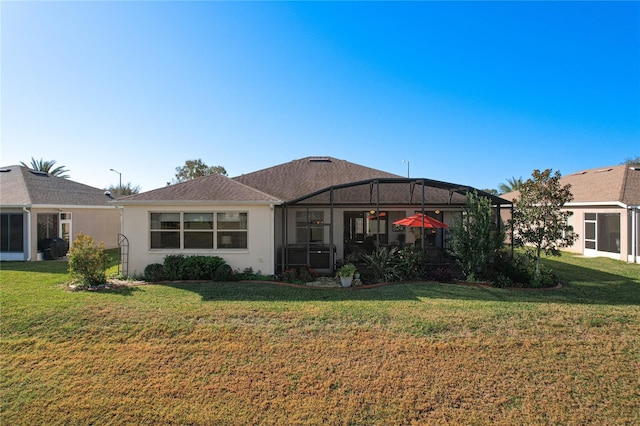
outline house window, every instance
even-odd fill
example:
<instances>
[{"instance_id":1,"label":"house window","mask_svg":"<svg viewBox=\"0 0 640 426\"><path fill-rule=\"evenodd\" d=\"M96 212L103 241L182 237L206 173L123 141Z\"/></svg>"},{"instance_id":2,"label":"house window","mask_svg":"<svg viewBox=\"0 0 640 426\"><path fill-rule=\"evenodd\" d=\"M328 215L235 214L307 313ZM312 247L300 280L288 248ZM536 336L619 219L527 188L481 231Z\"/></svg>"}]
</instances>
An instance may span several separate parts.
<instances>
[{"instance_id":1,"label":"house window","mask_svg":"<svg viewBox=\"0 0 640 426\"><path fill-rule=\"evenodd\" d=\"M245 249L248 247L247 238L248 221L247 220L247 213L237 213L221 212L217 214L217 247L220 248Z\"/></svg>"},{"instance_id":2,"label":"house window","mask_svg":"<svg viewBox=\"0 0 640 426\"><path fill-rule=\"evenodd\" d=\"M296 243L324 243L324 211L296 211Z\"/></svg>"},{"instance_id":3,"label":"house window","mask_svg":"<svg viewBox=\"0 0 640 426\"><path fill-rule=\"evenodd\" d=\"M180 229L181 231L180 213L151 213L151 249L180 249Z\"/></svg>"},{"instance_id":4,"label":"house window","mask_svg":"<svg viewBox=\"0 0 640 426\"><path fill-rule=\"evenodd\" d=\"M8 213L4 213L0 215L0 251L5 252L23 252L24 248L24 218L22 214L18 213L14 214Z\"/></svg>"},{"instance_id":5,"label":"house window","mask_svg":"<svg viewBox=\"0 0 640 426\"><path fill-rule=\"evenodd\" d=\"M247 245L247 213L226 212L214 213L172 212L168 213L150 213L151 249L207 249L211 250L215 248L246 249ZM216 240L217 246L213 247Z\"/></svg>"},{"instance_id":6,"label":"house window","mask_svg":"<svg viewBox=\"0 0 640 426\"><path fill-rule=\"evenodd\" d=\"M585 249L590 249L605 252L616 253L620 253L620 213L586 213L584 220L584 239Z\"/></svg>"},{"instance_id":7,"label":"house window","mask_svg":"<svg viewBox=\"0 0 640 426\"><path fill-rule=\"evenodd\" d=\"M184 249L213 249L213 232L214 228L213 223L213 213L184 213Z\"/></svg>"}]
</instances>

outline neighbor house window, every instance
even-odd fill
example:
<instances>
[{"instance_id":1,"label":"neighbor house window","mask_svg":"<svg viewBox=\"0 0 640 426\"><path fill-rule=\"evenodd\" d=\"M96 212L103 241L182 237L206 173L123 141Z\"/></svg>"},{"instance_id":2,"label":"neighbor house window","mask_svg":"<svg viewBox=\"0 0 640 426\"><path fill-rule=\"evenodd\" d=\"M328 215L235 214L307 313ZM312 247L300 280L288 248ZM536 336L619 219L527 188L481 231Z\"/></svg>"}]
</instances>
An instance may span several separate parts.
<instances>
[{"instance_id":1,"label":"neighbor house window","mask_svg":"<svg viewBox=\"0 0 640 426\"><path fill-rule=\"evenodd\" d=\"M296 242L301 243L324 243L324 211L296 211Z\"/></svg>"},{"instance_id":2,"label":"neighbor house window","mask_svg":"<svg viewBox=\"0 0 640 426\"><path fill-rule=\"evenodd\" d=\"M173 212L169 213L151 213L150 220L151 249L211 249L219 248L242 249L247 248L247 213L235 212L203 213L181 212Z\"/></svg>"},{"instance_id":3,"label":"neighbor house window","mask_svg":"<svg viewBox=\"0 0 640 426\"><path fill-rule=\"evenodd\" d=\"M586 213L584 217L584 239L585 249L595 250L605 252L620 253L620 213Z\"/></svg>"},{"instance_id":4,"label":"neighbor house window","mask_svg":"<svg viewBox=\"0 0 640 426\"><path fill-rule=\"evenodd\" d=\"M19 213L14 214L10 213L4 213L0 215L0 251L5 252L23 252L24 246L24 219L23 214Z\"/></svg>"}]
</instances>

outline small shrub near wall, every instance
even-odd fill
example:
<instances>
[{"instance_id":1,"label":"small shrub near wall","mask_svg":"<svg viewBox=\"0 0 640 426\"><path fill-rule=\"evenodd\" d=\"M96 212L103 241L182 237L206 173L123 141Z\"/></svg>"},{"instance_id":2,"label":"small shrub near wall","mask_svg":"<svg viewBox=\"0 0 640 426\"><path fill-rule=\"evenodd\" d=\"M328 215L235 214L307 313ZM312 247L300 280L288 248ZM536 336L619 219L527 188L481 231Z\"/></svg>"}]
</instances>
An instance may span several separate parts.
<instances>
[{"instance_id":1,"label":"small shrub near wall","mask_svg":"<svg viewBox=\"0 0 640 426\"><path fill-rule=\"evenodd\" d=\"M222 281L221 277L231 276L226 272L231 270L228 264L221 258L217 256L195 256L169 255L165 257L163 265L163 271L165 279L173 281L186 280L207 280ZM218 271L221 267L225 267L219 274Z\"/></svg>"},{"instance_id":2,"label":"small shrub near wall","mask_svg":"<svg viewBox=\"0 0 640 426\"><path fill-rule=\"evenodd\" d=\"M164 265L157 263L155 264L150 264L145 267L144 274L144 279L149 282L156 282L165 280L166 276L164 270Z\"/></svg>"},{"instance_id":3,"label":"small shrub near wall","mask_svg":"<svg viewBox=\"0 0 640 426\"><path fill-rule=\"evenodd\" d=\"M108 266L108 257L105 251L103 242L97 244L93 237L79 233L74 241L71 249L69 253L69 271L73 279L77 282L79 287L91 287L106 283L106 270Z\"/></svg>"}]
</instances>

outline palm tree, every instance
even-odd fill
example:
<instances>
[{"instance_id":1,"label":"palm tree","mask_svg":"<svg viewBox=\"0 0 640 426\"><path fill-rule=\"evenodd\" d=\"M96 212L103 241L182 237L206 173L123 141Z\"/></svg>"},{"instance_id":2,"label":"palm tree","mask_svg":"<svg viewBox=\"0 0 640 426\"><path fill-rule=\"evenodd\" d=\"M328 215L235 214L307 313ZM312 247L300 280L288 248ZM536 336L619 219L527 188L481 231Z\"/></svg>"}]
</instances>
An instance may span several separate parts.
<instances>
[{"instance_id":1,"label":"palm tree","mask_svg":"<svg viewBox=\"0 0 640 426\"><path fill-rule=\"evenodd\" d=\"M520 190L523 183L522 178L523 177L517 178L513 177L511 178L506 180L506 183L500 183L499 188L500 194L504 194L515 191L519 191Z\"/></svg>"},{"instance_id":2,"label":"palm tree","mask_svg":"<svg viewBox=\"0 0 640 426\"><path fill-rule=\"evenodd\" d=\"M70 171L63 166L54 167L57 161L53 160L49 161L44 161L43 159L35 160L32 156L30 167L23 162L19 162L22 166L27 167L33 170L44 172L51 175L58 177L65 178L71 177L65 173Z\"/></svg>"}]
</instances>

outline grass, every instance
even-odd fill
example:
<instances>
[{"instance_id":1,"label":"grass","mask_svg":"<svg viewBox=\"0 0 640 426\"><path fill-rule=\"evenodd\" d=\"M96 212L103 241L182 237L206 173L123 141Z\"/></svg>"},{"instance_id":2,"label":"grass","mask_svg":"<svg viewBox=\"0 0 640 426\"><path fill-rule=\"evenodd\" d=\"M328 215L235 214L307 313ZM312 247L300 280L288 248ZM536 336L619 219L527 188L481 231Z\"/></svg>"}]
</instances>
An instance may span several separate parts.
<instances>
[{"instance_id":1,"label":"grass","mask_svg":"<svg viewBox=\"0 0 640 426\"><path fill-rule=\"evenodd\" d=\"M177 283L169 285L149 285L96 292L68 292L63 284L68 280L65 262L2 263L0 275L2 336L0 343L1 424L481 424L635 424L640 423L640 266L604 259L587 259L567 254L544 261L567 281L562 289L547 291L506 290L417 282L370 289L302 289L257 283Z\"/></svg>"}]
</instances>

